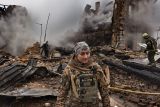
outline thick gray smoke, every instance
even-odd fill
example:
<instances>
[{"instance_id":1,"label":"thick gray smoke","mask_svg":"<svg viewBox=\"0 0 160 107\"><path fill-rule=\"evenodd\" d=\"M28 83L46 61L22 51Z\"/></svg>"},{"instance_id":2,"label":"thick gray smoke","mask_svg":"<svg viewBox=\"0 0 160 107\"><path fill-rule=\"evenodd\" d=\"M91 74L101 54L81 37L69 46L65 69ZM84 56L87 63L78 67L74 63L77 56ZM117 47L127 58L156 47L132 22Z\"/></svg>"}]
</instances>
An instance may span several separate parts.
<instances>
[{"instance_id":1,"label":"thick gray smoke","mask_svg":"<svg viewBox=\"0 0 160 107\"><path fill-rule=\"evenodd\" d=\"M151 0L149 1L142 1L136 2L135 8L132 8L132 9L129 14L129 18L131 19L130 25L133 25L130 27L135 27L134 31L132 32L147 32L151 34L152 34L154 26L153 23L154 23L153 16L154 8L153 10L154 4L155 3Z\"/></svg>"},{"instance_id":2,"label":"thick gray smoke","mask_svg":"<svg viewBox=\"0 0 160 107\"><path fill-rule=\"evenodd\" d=\"M156 2L156 3L153 2L154 0L147 1L143 0L142 1L136 2L134 8L130 9L129 14L129 20L127 28L127 33L129 38L126 38L129 40L128 43L132 43L129 41L132 40L133 46L132 48L139 47L137 44L137 43L142 41L142 33L146 32L150 34L152 36L156 38L157 38L156 32L157 32L158 25L160 24L160 13L159 15L160 7L159 9L160 2Z\"/></svg>"},{"instance_id":3,"label":"thick gray smoke","mask_svg":"<svg viewBox=\"0 0 160 107\"><path fill-rule=\"evenodd\" d=\"M156 39L160 37L160 31L157 30L160 30L160 1L158 0L158 2L154 5L153 9L154 9L153 15L153 19L151 20L154 20L154 24L153 22L154 28L154 36ZM158 45L160 42L160 40L158 40Z\"/></svg>"},{"instance_id":4,"label":"thick gray smoke","mask_svg":"<svg viewBox=\"0 0 160 107\"><path fill-rule=\"evenodd\" d=\"M4 49L5 51L9 52L14 55L17 55L23 52L25 48L26 48L32 44L29 44L34 42L34 40L32 36L31 23L30 18L27 14L27 13L26 9L21 7L16 7L18 8L13 9L12 14L7 14L8 16L4 18L5 17L1 17L0 22L0 48Z\"/></svg>"},{"instance_id":5,"label":"thick gray smoke","mask_svg":"<svg viewBox=\"0 0 160 107\"><path fill-rule=\"evenodd\" d=\"M58 44L60 40L63 40L64 34L68 29L76 29L78 26L78 22L82 13L84 3L84 1L82 5L82 1L72 0L67 1L65 0L33 0L32 3L29 3L28 0L24 0L22 1L14 0L18 2L15 2L26 7L31 15L32 19L33 19L33 23L39 23L43 24L43 38L44 36L45 30L47 18L49 13L50 13L49 24L48 23L47 36L47 41L48 39L50 43L54 44ZM36 34L40 35L40 26L35 24L35 28ZM39 41L39 36L38 39Z\"/></svg>"},{"instance_id":6,"label":"thick gray smoke","mask_svg":"<svg viewBox=\"0 0 160 107\"><path fill-rule=\"evenodd\" d=\"M99 0L67 0L18 0L1 0L1 4L5 4L10 5L10 4L14 5L18 5L26 7L30 16L31 16L31 20L28 20L30 21L25 23L31 23L33 24L28 28L32 28L31 29L20 27L22 25L19 25L15 24L22 29L17 28L13 28L15 33L17 31L16 35L13 39L17 40L18 41L13 41L10 43L8 43L12 46L8 49L12 52L16 54L20 52L19 50L19 46L23 47L24 46L23 50L28 46L27 43L31 45L36 41L34 40L39 41L40 39L40 25L39 25L35 23L39 23L43 25L43 31L42 42L44 37L45 31L46 23L49 12L50 14L50 15L47 32L46 33L47 35L46 40L48 40L50 45L51 44L55 46L60 45L61 41L63 41L66 37L67 36L73 36L74 34L73 32L80 28L80 23L79 23L84 10L85 5L87 4L91 4L94 9L94 4L96 1L100 1L101 3L102 4L107 3L111 0L102 0L104 1ZM104 16L103 14L95 18L96 21L102 22L106 21ZM1 22L6 30L7 31L5 34L9 39L10 37L7 33L8 28L4 26L7 23ZM1 44L5 43L3 39L1 39ZM21 42L23 41L30 41L31 39L31 42ZM18 32L23 32L22 35ZM32 37L28 40L29 36L31 36ZM15 25L14 23L11 25ZM104 7L103 10L105 10ZM12 27L13 27L13 26L9 26ZM70 33L67 32L72 32Z\"/></svg>"},{"instance_id":7,"label":"thick gray smoke","mask_svg":"<svg viewBox=\"0 0 160 107\"><path fill-rule=\"evenodd\" d=\"M100 7L98 8L98 12L95 5L95 2L91 3L93 4L88 4L85 9L85 11L82 19L81 20L81 24L82 24L80 28L85 32L87 30L92 30L90 31L97 30L101 27L99 26L102 25L106 25L106 23L111 23L111 20L113 11L113 7L114 1L112 0L102 0L104 1L99 1L100 3ZM104 29L105 26L103 26Z\"/></svg>"},{"instance_id":8,"label":"thick gray smoke","mask_svg":"<svg viewBox=\"0 0 160 107\"><path fill-rule=\"evenodd\" d=\"M28 46L27 43L31 45L36 41L40 41L40 25L39 25L35 23L39 23L43 25L43 30L42 41L44 40L45 30L47 18L49 13L50 13L50 15L47 32L46 33L47 35L46 40L48 40L50 44L57 45L59 45L60 41L62 41L66 35L65 34L68 30L69 29L73 30L78 29L78 23L83 10L84 4L85 6L85 1L69 0L70 1L62 0L31 0L33 1L25 0L1 0L1 4L12 5L18 5L26 7L30 16L31 16L31 20L26 19L24 23L28 23L26 24L30 26L25 26L25 27L18 22L20 21L21 23L22 19L23 18L14 18L10 18L10 25L8 25L5 21L1 20L1 28L3 24L3 28L0 29L5 29L5 32L3 32L4 37L5 35L5 40L1 36L0 41L2 47L6 44L6 40L9 45L7 49L11 52L15 54L21 53L20 52L20 47L24 47L22 49L23 50ZM12 36L12 40L10 40L11 38ZM30 41L31 39L31 42L27 42ZM15 36L12 35L14 34Z\"/></svg>"}]
</instances>

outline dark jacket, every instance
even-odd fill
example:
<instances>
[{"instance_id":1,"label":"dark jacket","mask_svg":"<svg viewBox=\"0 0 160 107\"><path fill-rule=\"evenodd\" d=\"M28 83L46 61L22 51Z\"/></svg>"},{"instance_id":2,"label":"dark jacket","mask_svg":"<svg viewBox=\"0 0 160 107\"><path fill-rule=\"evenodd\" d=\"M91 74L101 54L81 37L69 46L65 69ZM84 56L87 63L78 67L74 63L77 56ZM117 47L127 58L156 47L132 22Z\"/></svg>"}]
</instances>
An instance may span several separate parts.
<instances>
[{"instance_id":1,"label":"dark jacket","mask_svg":"<svg viewBox=\"0 0 160 107\"><path fill-rule=\"evenodd\" d=\"M146 51L157 51L157 43L155 39L151 37L150 37L146 39L145 38L145 42L147 46L146 49Z\"/></svg>"}]
</instances>

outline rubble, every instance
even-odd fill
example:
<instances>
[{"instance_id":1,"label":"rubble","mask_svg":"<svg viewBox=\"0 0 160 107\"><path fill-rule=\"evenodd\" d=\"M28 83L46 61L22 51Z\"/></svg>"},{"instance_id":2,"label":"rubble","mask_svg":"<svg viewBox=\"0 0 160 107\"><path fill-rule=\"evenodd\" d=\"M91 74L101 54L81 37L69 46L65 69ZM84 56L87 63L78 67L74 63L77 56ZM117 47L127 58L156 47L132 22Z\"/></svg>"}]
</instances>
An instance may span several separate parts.
<instances>
[{"instance_id":1,"label":"rubble","mask_svg":"<svg viewBox=\"0 0 160 107\"><path fill-rule=\"evenodd\" d=\"M98 28L94 29L91 27L85 24L83 30L76 33L77 36L73 38L69 38L68 41L75 42L85 40L91 47L91 52L94 60L102 66L103 70L108 69L106 66L109 66L110 72L108 78L110 78L109 85L111 105L115 107L160 107L160 72L160 66L158 62L156 67L152 67L147 65L147 61L145 59L145 54L140 51L134 51L125 46L123 49L117 48L119 44L116 43L121 40L120 38L125 34L121 34L125 27L124 18L128 16L128 11L125 11L129 4L123 0L118 1L116 0L117 8L115 3L114 8L112 27L110 23L106 23L98 24ZM17 107L21 106L34 107L50 107L55 105L56 98L58 95L58 89L61 83L61 76L64 69L72 56L73 51L71 48L61 47L55 47L51 50L48 58L45 58L40 55L40 45L37 41L32 47L28 47L23 55L17 56L13 56L9 54L4 51L0 51L0 106L5 107ZM86 5L85 11L87 14L95 17L99 14L100 8L100 2L96 2L96 9L91 9L90 5ZM109 2L106 6L113 4L113 2ZM4 13L0 10L0 17ZM106 15L109 11L103 11ZM85 22L89 20L84 20ZM111 46L114 44L116 46ZM95 22L96 24L99 22Z\"/></svg>"},{"instance_id":2,"label":"rubble","mask_svg":"<svg viewBox=\"0 0 160 107\"><path fill-rule=\"evenodd\" d=\"M144 70L146 69L137 69L136 66L132 66L132 67L124 65L125 64L121 64L121 62L115 61L113 61L105 59L106 60L103 60L104 63L118 68L130 73L135 74L142 77L143 78L149 81L158 85L159 85L160 81L160 77L159 76L160 74L158 73L153 73L151 69L151 72L150 70L151 67L148 68L150 69ZM147 66L146 64L145 66Z\"/></svg>"},{"instance_id":3,"label":"rubble","mask_svg":"<svg viewBox=\"0 0 160 107\"><path fill-rule=\"evenodd\" d=\"M113 67L113 65L110 65L106 59L110 59L114 60L116 62L116 66L120 64L122 65L126 60L122 61L123 57L117 57L116 54L119 54L129 56L127 59L129 58L130 60L134 58L138 58L138 57L142 59L144 57L142 53L141 52L137 52L121 50L115 49L111 47L107 46L97 46L99 47L95 47L91 48L93 59L99 62L100 66L101 65L104 69L106 65L105 63L107 62L107 65L109 65L110 71L110 76L111 80L110 81L110 85L111 99L118 101L117 105L121 104L142 106L149 104L150 105L158 105L159 103L158 101L159 95L137 94L135 94L135 91L154 93L156 93L160 92L159 87L157 84L154 85L150 83L151 81L146 80L138 76L138 77L131 72L125 72L118 67L118 68ZM37 61L37 65L35 65L33 60L33 64L37 69L33 74L29 76L24 80L20 82L16 83L10 92L1 93L1 96L5 96L10 99L11 95L15 97L22 96L21 101L25 104L22 100L27 97L30 96L34 97L39 95L39 98L44 99L41 97L53 96L57 96L57 91L60 84L62 71L66 65L66 64L69 60L71 56L72 55L65 55L67 56L62 55L59 60L45 59L44 59L40 57L36 57L38 55L36 54L32 56L33 58L34 56ZM29 53L22 56L17 59L15 59L19 62L21 62L24 56L27 60L28 60L30 54ZM46 103L48 103L48 99L47 102L42 102L44 101L40 100L42 106ZM55 104L55 100L54 100L50 102L51 106ZM6 68L2 68L0 72L4 72ZM136 69L136 71L139 70L140 72L144 72L142 70L140 71L140 69ZM114 90L114 87L119 89L117 91ZM126 90L132 90L131 92L133 91L133 93L131 93ZM121 89L125 90L127 91L126 92L121 90L120 92L119 90ZM22 64L27 65L27 62ZM24 66L23 70L26 67ZM33 47L30 51L33 49L34 51ZM125 66L128 67L130 66ZM36 93L38 94L33 94Z\"/></svg>"}]
</instances>

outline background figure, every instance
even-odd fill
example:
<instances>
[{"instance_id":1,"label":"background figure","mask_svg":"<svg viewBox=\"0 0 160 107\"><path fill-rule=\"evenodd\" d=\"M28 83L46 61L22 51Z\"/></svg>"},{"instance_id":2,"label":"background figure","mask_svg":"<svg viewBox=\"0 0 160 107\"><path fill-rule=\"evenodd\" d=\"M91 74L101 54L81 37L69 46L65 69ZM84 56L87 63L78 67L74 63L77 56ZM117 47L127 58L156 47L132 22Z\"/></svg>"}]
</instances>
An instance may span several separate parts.
<instances>
[{"instance_id":1,"label":"background figure","mask_svg":"<svg viewBox=\"0 0 160 107\"><path fill-rule=\"evenodd\" d=\"M47 43L44 43L41 47L41 55L43 56L44 54L44 57L48 58L49 54L49 48L48 41L45 42Z\"/></svg>"},{"instance_id":2,"label":"background figure","mask_svg":"<svg viewBox=\"0 0 160 107\"><path fill-rule=\"evenodd\" d=\"M148 54L147 55L149 61L148 65L155 66L156 66L154 57L157 51L157 43L155 39L150 36L146 33L144 33L143 36L145 42L147 46L144 52Z\"/></svg>"}]
</instances>

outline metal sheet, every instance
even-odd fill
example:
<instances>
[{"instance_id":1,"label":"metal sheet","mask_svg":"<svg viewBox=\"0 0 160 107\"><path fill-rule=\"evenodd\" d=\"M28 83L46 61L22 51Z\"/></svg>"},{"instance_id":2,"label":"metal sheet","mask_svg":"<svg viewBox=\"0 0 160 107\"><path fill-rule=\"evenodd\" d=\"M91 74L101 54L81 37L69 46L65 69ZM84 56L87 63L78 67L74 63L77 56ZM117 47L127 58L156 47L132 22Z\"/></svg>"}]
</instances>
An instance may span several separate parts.
<instances>
[{"instance_id":1,"label":"metal sheet","mask_svg":"<svg viewBox=\"0 0 160 107\"><path fill-rule=\"evenodd\" d=\"M3 96L9 96L22 97L26 97L26 96L31 97L35 97L50 96L57 96L58 95L58 91L57 90L49 89L44 88L46 89L35 88L33 89L25 88L21 88L23 89L20 89L13 91L5 93L0 93L2 97Z\"/></svg>"}]
</instances>

